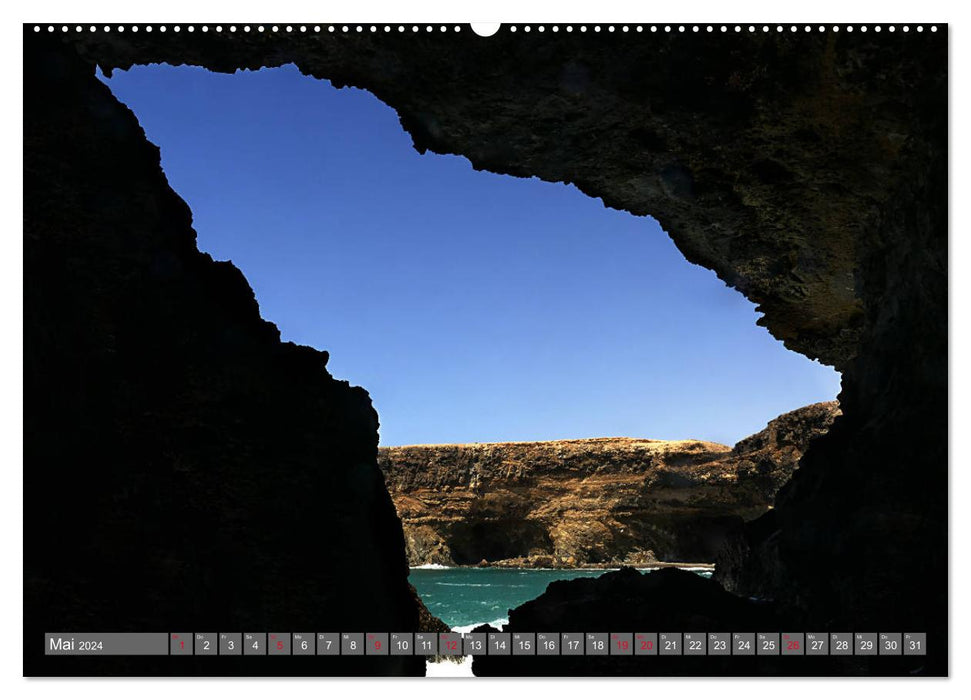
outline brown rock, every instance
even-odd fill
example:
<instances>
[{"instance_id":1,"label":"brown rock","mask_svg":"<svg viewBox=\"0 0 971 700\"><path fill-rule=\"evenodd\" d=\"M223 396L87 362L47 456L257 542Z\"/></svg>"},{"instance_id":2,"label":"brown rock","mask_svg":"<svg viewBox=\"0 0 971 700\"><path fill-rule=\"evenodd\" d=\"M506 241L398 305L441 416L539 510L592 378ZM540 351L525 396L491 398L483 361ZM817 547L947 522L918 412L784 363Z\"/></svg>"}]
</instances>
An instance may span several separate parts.
<instances>
[{"instance_id":1,"label":"brown rock","mask_svg":"<svg viewBox=\"0 0 971 700\"><path fill-rule=\"evenodd\" d=\"M810 439L824 433L840 410L831 402L807 406L772 420L766 429L732 447L694 440L670 441L611 438L543 442L413 446L380 449L378 460L404 526L407 551L411 565L435 563L469 565L486 560L496 566L560 567L621 564L647 565L659 561L712 562L726 533L767 511L778 488L788 479Z\"/></svg>"}]
</instances>

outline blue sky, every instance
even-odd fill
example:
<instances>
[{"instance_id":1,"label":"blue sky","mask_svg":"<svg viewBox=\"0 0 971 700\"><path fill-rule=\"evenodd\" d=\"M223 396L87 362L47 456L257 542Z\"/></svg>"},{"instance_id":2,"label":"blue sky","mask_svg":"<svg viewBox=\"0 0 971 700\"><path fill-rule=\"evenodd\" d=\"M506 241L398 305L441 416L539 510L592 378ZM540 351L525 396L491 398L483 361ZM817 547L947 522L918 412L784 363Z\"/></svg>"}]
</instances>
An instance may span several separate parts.
<instances>
[{"instance_id":1,"label":"blue sky","mask_svg":"<svg viewBox=\"0 0 971 700\"><path fill-rule=\"evenodd\" d=\"M465 158L416 153L392 110L370 94L302 76L294 66L226 76L191 67L152 66L117 72L106 82L118 98L132 108L151 141L159 146L168 181L192 208L199 247L217 259L234 261L253 286L264 317L278 325L284 339L330 351L330 373L368 389L381 418L381 445L627 436L667 439L698 438L730 444L758 430L778 414L812 402L833 399L840 389L837 372L789 351L757 325L754 306L705 269L686 262L654 220L609 209L570 186L474 171Z\"/></svg>"}]
</instances>

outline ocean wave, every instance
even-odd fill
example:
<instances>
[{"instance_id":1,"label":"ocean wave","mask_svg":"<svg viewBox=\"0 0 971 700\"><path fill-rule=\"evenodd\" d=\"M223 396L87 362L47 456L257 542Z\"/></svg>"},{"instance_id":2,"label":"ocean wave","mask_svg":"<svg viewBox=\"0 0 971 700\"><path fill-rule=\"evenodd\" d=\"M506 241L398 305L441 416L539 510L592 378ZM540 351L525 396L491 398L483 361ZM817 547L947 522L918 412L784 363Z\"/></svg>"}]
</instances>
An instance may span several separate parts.
<instances>
[{"instance_id":1,"label":"ocean wave","mask_svg":"<svg viewBox=\"0 0 971 700\"><path fill-rule=\"evenodd\" d=\"M438 586L461 587L492 587L494 584L482 583L465 583L443 582L436 582L433 584Z\"/></svg>"},{"instance_id":2,"label":"ocean wave","mask_svg":"<svg viewBox=\"0 0 971 700\"><path fill-rule=\"evenodd\" d=\"M489 622L477 622L469 625L453 626L452 631L460 633L466 633L471 632L474 628L484 624L487 624L497 629L501 629L501 627L509 622L508 618L499 618Z\"/></svg>"},{"instance_id":3,"label":"ocean wave","mask_svg":"<svg viewBox=\"0 0 971 700\"><path fill-rule=\"evenodd\" d=\"M440 570L454 568L445 565L430 563L432 564L424 564L420 565L410 566L410 569L415 570L415 569L422 570Z\"/></svg>"},{"instance_id":4,"label":"ocean wave","mask_svg":"<svg viewBox=\"0 0 971 700\"><path fill-rule=\"evenodd\" d=\"M445 677L449 678L466 677L474 677L472 670L472 656L466 656L458 663L448 660L443 660L436 662L426 661L426 677Z\"/></svg>"}]
</instances>

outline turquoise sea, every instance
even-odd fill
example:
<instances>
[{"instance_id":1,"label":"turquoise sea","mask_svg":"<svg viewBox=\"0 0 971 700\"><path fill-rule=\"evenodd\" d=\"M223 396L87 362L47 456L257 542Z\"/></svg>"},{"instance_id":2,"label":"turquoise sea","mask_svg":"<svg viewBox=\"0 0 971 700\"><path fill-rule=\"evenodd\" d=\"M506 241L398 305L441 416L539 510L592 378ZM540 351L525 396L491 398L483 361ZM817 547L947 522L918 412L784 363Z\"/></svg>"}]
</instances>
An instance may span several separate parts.
<instances>
[{"instance_id":1,"label":"turquoise sea","mask_svg":"<svg viewBox=\"0 0 971 700\"><path fill-rule=\"evenodd\" d=\"M482 568L437 568L412 568L409 579L416 589L429 611L454 629L465 631L484 623L492 623L495 627L508 621L508 610L543 594L549 582L584 577L598 577L607 570L573 570ZM710 577L711 571L698 569L698 575Z\"/></svg>"}]
</instances>

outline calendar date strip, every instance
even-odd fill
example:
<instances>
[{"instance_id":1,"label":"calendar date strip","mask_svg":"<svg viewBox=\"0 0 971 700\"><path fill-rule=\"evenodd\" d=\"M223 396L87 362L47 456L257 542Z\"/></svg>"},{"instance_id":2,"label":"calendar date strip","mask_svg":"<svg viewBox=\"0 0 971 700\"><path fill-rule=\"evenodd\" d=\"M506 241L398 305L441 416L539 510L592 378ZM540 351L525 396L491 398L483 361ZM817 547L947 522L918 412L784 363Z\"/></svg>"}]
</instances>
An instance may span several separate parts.
<instances>
[{"instance_id":1,"label":"calendar date strip","mask_svg":"<svg viewBox=\"0 0 971 700\"><path fill-rule=\"evenodd\" d=\"M659 632L596 632L368 633L364 632L272 633L164 633L49 633L45 634L45 654L51 656L110 656L114 655L193 656L466 656L474 655L517 656L868 656L926 655L926 633L874 632Z\"/></svg>"}]
</instances>

